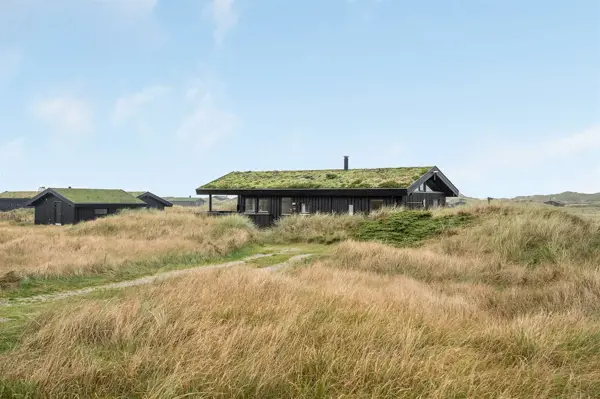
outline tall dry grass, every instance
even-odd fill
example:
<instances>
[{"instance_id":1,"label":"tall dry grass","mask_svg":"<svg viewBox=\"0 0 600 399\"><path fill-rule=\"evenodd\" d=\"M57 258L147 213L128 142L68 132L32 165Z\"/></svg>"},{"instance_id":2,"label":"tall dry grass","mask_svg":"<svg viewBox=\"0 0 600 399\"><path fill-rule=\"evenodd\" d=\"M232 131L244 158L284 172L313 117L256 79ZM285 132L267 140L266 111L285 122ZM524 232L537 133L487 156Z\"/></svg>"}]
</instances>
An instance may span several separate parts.
<instances>
[{"instance_id":1,"label":"tall dry grass","mask_svg":"<svg viewBox=\"0 0 600 399\"><path fill-rule=\"evenodd\" d=\"M251 222L241 216L209 217L184 208L168 210L164 212L147 210L125 212L121 214L71 226L16 226L8 223L0 224L0 274L15 271L21 275L45 276L88 275L115 269L130 261L141 261L179 256L183 254L203 254L209 256L225 254L244 245L250 241L255 233L255 229Z\"/></svg>"},{"instance_id":2,"label":"tall dry grass","mask_svg":"<svg viewBox=\"0 0 600 399\"><path fill-rule=\"evenodd\" d=\"M418 248L396 248L377 243L348 241L336 246L331 255L310 266L295 268L284 273L266 273L248 269L207 271L148 287L131 289L110 299L89 299L48 310L29 323L20 344L0 357L0 394L33 394L45 397L207 397L410 397L600 398L600 275L595 248L598 226L538 208L473 207L478 222L428 241Z\"/></svg>"},{"instance_id":3,"label":"tall dry grass","mask_svg":"<svg viewBox=\"0 0 600 399\"><path fill-rule=\"evenodd\" d=\"M341 269L328 261L285 274L259 273L249 269L205 273L130 292L111 300L90 300L49 311L30 324L21 344L13 351L0 356L0 372L6 392L28 390L44 397L183 397L353 397L596 397L600 391L600 372L597 365L600 342L600 320L585 313L576 300L564 296L560 309L547 308L523 295L512 298L524 309L512 315L489 305L500 293L481 284L445 292L439 287L407 276Z\"/></svg>"}]
</instances>

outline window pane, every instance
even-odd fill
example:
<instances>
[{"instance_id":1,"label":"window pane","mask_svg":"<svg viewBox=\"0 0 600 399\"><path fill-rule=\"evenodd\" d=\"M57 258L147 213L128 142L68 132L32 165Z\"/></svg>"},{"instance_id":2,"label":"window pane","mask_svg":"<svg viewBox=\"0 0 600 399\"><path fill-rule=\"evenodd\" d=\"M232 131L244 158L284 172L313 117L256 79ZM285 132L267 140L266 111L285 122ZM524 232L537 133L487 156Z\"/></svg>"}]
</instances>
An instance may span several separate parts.
<instances>
[{"instance_id":1,"label":"window pane","mask_svg":"<svg viewBox=\"0 0 600 399\"><path fill-rule=\"evenodd\" d=\"M308 210L308 205L306 203L302 203L301 206L301 213L306 213L310 212Z\"/></svg>"},{"instance_id":2,"label":"window pane","mask_svg":"<svg viewBox=\"0 0 600 399\"><path fill-rule=\"evenodd\" d=\"M96 215L107 215L108 213L108 209L94 209L95 216Z\"/></svg>"},{"instance_id":3,"label":"window pane","mask_svg":"<svg viewBox=\"0 0 600 399\"><path fill-rule=\"evenodd\" d=\"M252 213L254 213L256 210L256 199L254 198L245 198L245 212Z\"/></svg>"},{"instance_id":4,"label":"window pane","mask_svg":"<svg viewBox=\"0 0 600 399\"><path fill-rule=\"evenodd\" d=\"M269 212L269 200L267 199L262 198L260 199L259 200L259 207L258 211L260 212L267 213Z\"/></svg>"},{"instance_id":5,"label":"window pane","mask_svg":"<svg viewBox=\"0 0 600 399\"><path fill-rule=\"evenodd\" d=\"M370 207L371 211L375 211L381 209L383 206L384 201L382 200L371 200L370 203Z\"/></svg>"},{"instance_id":6,"label":"window pane","mask_svg":"<svg viewBox=\"0 0 600 399\"><path fill-rule=\"evenodd\" d=\"M282 208L281 213L285 215L288 215L292 213L292 198L288 197L283 197L285 198L282 198L281 206Z\"/></svg>"}]
</instances>

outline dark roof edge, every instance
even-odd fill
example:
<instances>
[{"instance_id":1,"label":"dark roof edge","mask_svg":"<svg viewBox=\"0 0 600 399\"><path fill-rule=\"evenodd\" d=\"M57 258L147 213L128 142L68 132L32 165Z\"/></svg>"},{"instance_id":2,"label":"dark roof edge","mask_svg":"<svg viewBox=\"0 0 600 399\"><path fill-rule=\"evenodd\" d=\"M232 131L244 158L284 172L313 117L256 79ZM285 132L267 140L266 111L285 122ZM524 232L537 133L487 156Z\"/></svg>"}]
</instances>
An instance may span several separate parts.
<instances>
[{"instance_id":1,"label":"dark roof edge","mask_svg":"<svg viewBox=\"0 0 600 399\"><path fill-rule=\"evenodd\" d=\"M167 207L171 207L174 205L171 202L159 196L154 194L151 192L147 191L136 197L140 200L142 196L147 195L154 199L155 200L161 203Z\"/></svg>"},{"instance_id":2,"label":"dark roof edge","mask_svg":"<svg viewBox=\"0 0 600 399\"><path fill-rule=\"evenodd\" d=\"M413 183L407 190L411 193L415 191L418 187L418 186L422 184L431 178L435 173L448 188L451 193L454 196L458 197L460 193L458 189L443 173L437 166L434 166L426 173Z\"/></svg>"},{"instance_id":3,"label":"dark roof edge","mask_svg":"<svg viewBox=\"0 0 600 399\"><path fill-rule=\"evenodd\" d=\"M303 188L293 189L211 189L199 188L195 190L198 195L215 194L238 195L317 195L355 196L368 195L375 195L391 196L406 195L408 189L404 188L319 188L317 189L313 188L301 189Z\"/></svg>"},{"instance_id":4,"label":"dark roof edge","mask_svg":"<svg viewBox=\"0 0 600 399\"><path fill-rule=\"evenodd\" d=\"M57 197L71 205L75 206L75 203L66 197L65 197L57 192L53 189L51 188L47 188L31 199L26 205L29 206L34 206L35 203L49 194L51 194Z\"/></svg>"}]
</instances>

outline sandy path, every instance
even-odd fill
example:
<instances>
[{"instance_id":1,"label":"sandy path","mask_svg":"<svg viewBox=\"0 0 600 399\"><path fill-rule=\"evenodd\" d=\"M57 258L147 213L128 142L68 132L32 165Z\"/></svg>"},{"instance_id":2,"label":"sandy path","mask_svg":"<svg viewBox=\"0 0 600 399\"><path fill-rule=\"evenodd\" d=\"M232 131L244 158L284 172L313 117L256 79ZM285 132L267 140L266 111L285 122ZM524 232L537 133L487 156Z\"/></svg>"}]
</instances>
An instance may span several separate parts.
<instances>
[{"instance_id":1,"label":"sandy path","mask_svg":"<svg viewBox=\"0 0 600 399\"><path fill-rule=\"evenodd\" d=\"M211 270L231 267L245 264L253 260L289 252L290 251L281 251L281 252L269 254L259 254L253 255L238 261L234 261L220 264L206 265L184 269L165 272L132 280L125 281L103 285L88 287L81 289L50 294L39 295L25 298L18 298L10 300L0 300L0 307L22 304L53 301L75 296L80 296L101 290L114 289L118 289L135 286L145 285L170 278L206 270ZM312 254L300 254L292 257L285 262L260 269L258 270L276 271L290 265L295 262L306 258L312 256ZM0 319L0 322L4 321Z\"/></svg>"}]
</instances>

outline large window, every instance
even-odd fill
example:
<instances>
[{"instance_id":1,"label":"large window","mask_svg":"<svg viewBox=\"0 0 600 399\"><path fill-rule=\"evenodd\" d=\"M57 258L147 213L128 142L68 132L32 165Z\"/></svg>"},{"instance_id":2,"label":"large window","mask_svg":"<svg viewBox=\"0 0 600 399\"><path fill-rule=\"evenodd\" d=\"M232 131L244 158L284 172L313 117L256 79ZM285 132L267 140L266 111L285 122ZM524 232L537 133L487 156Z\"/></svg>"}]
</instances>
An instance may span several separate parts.
<instances>
[{"instance_id":1,"label":"large window","mask_svg":"<svg viewBox=\"0 0 600 399\"><path fill-rule=\"evenodd\" d=\"M108 213L108 209L94 209L94 214L98 216L103 215L107 215Z\"/></svg>"},{"instance_id":2,"label":"large window","mask_svg":"<svg viewBox=\"0 0 600 399\"><path fill-rule=\"evenodd\" d=\"M261 213L268 213L269 211L269 200L265 198L261 198L258 202L258 212Z\"/></svg>"},{"instance_id":3,"label":"large window","mask_svg":"<svg viewBox=\"0 0 600 399\"><path fill-rule=\"evenodd\" d=\"M308 204L304 203L301 203L301 214L307 214L309 213L309 209Z\"/></svg>"},{"instance_id":4,"label":"large window","mask_svg":"<svg viewBox=\"0 0 600 399\"><path fill-rule=\"evenodd\" d=\"M245 212L248 213L255 213L256 211L256 198L245 198Z\"/></svg>"},{"instance_id":5,"label":"large window","mask_svg":"<svg viewBox=\"0 0 600 399\"><path fill-rule=\"evenodd\" d=\"M372 211L376 211L382 208L384 204L384 201L380 199L373 199L371 200L370 201L370 210Z\"/></svg>"},{"instance_id":6,"label":"large window","mask_svg":"<svg viewBox=\"0 0 600 399\"><path fill-rule=\"evenodd\" d=\"M281 213L284 215L288 215L292 214L292 198L288 197L283 197L281 200Z\"/></svg>"}]
</instances>

